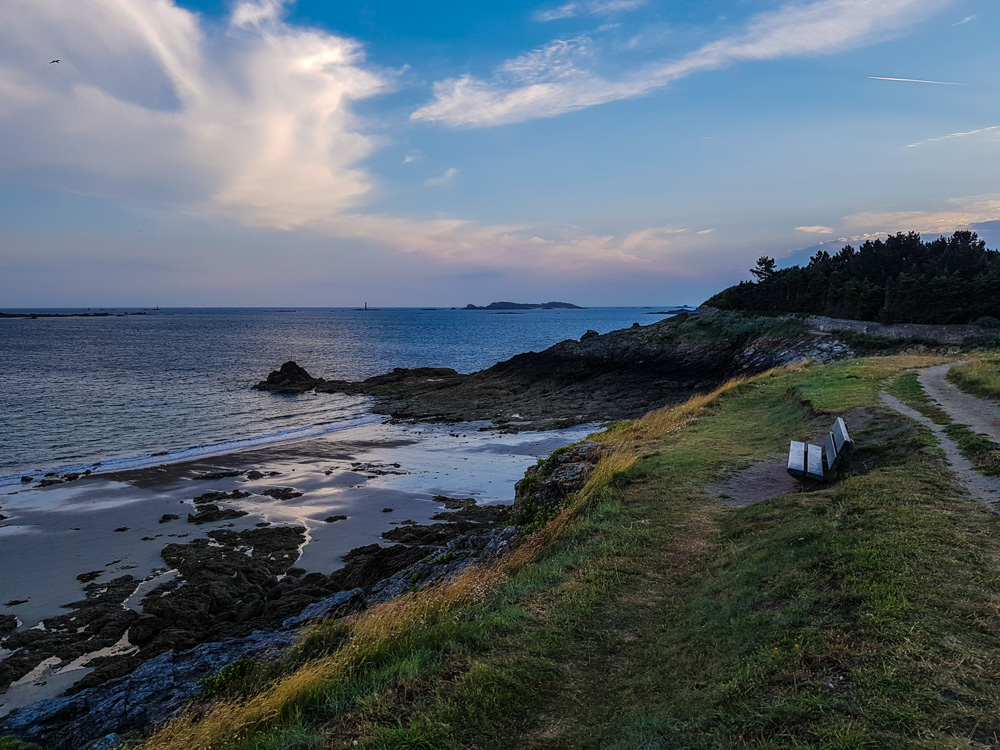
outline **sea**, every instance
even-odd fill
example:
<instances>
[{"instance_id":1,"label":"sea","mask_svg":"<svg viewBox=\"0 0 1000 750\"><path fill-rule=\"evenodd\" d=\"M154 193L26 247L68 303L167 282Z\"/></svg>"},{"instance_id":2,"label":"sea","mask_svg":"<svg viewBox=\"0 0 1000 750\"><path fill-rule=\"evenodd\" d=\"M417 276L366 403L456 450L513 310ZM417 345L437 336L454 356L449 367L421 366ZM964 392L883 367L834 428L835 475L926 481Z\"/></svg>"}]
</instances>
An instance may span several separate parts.
<instances>
[{"instance_id":1,"label":"sea","mask_svg":"<svg viewBox=\"0 0 1000 750\"><path fill-rule=\"evenodd\" d=\"M590 329L603 333L637 324L647 325L684 309L676 306L533 310L509 312L447 308L259 308L65 309L31 310L38 314L104 312L107 316L81 317L0 318L0 487L19 483L24 475L38 478L48 472L116 471L171 462L314 436L384 419L370 412L370 398L334 394L274 395L251 388L284 362L293 359L317 377L357 380L400 367L437 366L472 373L523 352L543 349L564 339L577 339Z\"/></svg>"}]
</instances>

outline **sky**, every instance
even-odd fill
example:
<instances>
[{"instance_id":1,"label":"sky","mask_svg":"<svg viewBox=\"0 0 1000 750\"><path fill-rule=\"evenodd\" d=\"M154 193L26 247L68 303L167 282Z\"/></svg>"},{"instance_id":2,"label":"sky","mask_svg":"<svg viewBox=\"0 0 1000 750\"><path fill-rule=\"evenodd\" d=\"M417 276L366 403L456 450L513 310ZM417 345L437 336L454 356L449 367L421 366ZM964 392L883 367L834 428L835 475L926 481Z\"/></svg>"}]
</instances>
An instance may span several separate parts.
<instances>
[{"instance_id":1,"label":"sky","mask_svg":"<svg viewBox=\"0 0 1000 750\"><path fill-rule=\"evenodd\" d=\"M0 307L205 306L432 306L561 300L589 306L695 304L744 277L760 255L798 262L817 246L833 250L891 232L918 231L928 237L972 227L994 248L1000 247L1000 6L991 0L524 0L416 3L397 0L4 0L0 5Z\"/></svg>"}]
</instances>

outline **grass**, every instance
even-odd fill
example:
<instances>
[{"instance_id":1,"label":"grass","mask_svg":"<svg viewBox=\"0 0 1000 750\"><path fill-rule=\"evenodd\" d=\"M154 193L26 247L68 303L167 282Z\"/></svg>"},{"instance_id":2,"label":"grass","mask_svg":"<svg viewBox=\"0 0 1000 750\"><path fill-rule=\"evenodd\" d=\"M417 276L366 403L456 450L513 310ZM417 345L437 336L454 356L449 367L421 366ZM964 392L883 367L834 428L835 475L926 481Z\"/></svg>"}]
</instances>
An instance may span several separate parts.
<instances>
[{"instance_id":1,"label":"grass","mask_svg":"<svg viewBox=\"0 0 1000 750\"><path fill-rule=\"evenodd\" d=\"M974 432L966 425L953 423L945 426L945 432L959 447L962 452L970 461L975 469L986 476L1000 476L1000 445L981 435Z\"/></svg>"},{"instance_id":2,"label":"grass","mask_svg":"<svg viewBox=\"0 0 1000 750\"><path fill-rule=\"evenodd\" d=\"M909 372L898 377L890 384L888 391L905 403L940 425L948 425L952 423L951 417L928 396L919 382L917 372Z\"/></svg>"},{"instance_id":3,"label":"grass","mask_svg":"<svg viewBox=\"0 0 1000 750\"><path fill-rule=\"evenodd\" d=\"M312 748L682 748L749 747L788 748L974 748L999 743L1000 739L1000 520L964 497L940 462L929 432L878 407L877 393L906 369L929 359L894 357L769 373L614 429L596 438L615 448L574 502L519 548L512 559L343 621L316 627L283 663L235 677L220 689L221 699L163 728L144 747L308 750ZM763 459L783 463L788 438L812 436L828 429L832 414L846 413L858 446L858 468L837 486L785 495L741 509L725 508L703 488L724 473Z\"/></svg>"},{"instance_id":4,"label":"grass","mask_svg":"<svg viewBox=\"0 0 1000 750\"><path fill-rule=\"evenodd\" d=\"M968 393L979 397L1000 400L1000 355L982 357L962 365L952 367L946 378L960 389Z\"/></svg>"},{"instance_id":5,"label":"grass","mask_svg":"<svg viewBox=\"0 0 1000 750\"><path fill-rule=\"evenodd\" d=\"M708 342L720 342L736 344L761 337L780 338L792 338L807 335L807 327L802 319L793 317L750 314L732 311L721 311L709 316L702 316L681 314L667 320L661 325L637 335L650 337L664 345L675 345L685 341Z\"/></svg>"}]
</instances>

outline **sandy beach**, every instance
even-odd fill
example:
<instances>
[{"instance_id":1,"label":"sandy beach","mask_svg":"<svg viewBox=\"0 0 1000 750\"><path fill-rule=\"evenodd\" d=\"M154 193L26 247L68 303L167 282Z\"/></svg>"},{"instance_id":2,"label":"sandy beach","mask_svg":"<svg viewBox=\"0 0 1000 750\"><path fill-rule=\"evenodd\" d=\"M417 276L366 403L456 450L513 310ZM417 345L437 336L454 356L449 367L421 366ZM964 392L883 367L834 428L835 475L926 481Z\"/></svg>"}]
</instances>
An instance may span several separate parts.
<instances>
[{"instance_id":1,"label":"sandy beach","mask_svg":"<svg viewBox=\"0 0 1000 750\"><path fill-rule=\"evenodd\" d=\"M126 472L90 475L65 484L13 489L0 497L0 593L0 614L17 616L17 630L46 630L48 619L66 616L68 604L116 592L119 607L142 613L141 599L163 583L184 584L162 555L167 544L189 544L201 538L218 547L208 534L225 528L234 532L281 527L301 529L298 549L291 552L296 569L327 575L343 566L343 555L366 544L392 545L381 534L402 524L429 524L446 506L434 497L474 498L479 506L512 502L515 483L536 459L591 432L594 426L540 433L501 434L482 422L453 425L403 425L380 421L314 438ZM105 654L110 645L73 659L52 657L16 679L0 697L0 715L38 700L58 695L90 671L88 663ZM207 508L217 508L222 519L196 523ZM207 493L225 493L225 498L206 503ZM117 653L128 653L127 632L124 643L116 642ZM0 666L13 653L0 649Z\"/></svg>"}]
</instances>

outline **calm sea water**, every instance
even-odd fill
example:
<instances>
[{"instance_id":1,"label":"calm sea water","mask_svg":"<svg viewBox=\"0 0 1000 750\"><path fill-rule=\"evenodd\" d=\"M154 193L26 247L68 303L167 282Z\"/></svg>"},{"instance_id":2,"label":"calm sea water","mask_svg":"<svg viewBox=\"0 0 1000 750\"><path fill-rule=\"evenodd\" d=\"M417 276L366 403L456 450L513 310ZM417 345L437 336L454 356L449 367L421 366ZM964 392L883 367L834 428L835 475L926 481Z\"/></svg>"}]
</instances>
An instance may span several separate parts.
<instances>
[{"instance_id":1,"label":"calm sea water","mask_svg":"<svg viewBox=\"0 0 1000 750\"><path fill-rule=\"evenodd\" d=\"M290 311L267 309L164 309L126 317L0 319L0 485L15 484L23 474L89 468L100 462L102 469L132 467L334 430L372 419L365 398L331 395L276 396L251 390L251 386L285 361L294 359L315 376L360 379L398 367L441 366L467 372L487 367L523 351L538 350L593 329L602 333L638 322L645 325L663 318L649 312L668 308L593 308L585 310L535 310L513 315L449 309L306 309Z\"/></svg>"}]
</instances>

